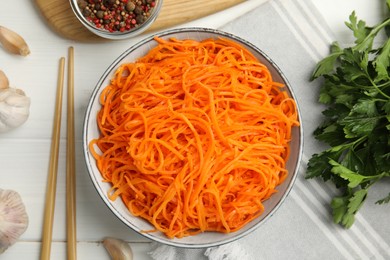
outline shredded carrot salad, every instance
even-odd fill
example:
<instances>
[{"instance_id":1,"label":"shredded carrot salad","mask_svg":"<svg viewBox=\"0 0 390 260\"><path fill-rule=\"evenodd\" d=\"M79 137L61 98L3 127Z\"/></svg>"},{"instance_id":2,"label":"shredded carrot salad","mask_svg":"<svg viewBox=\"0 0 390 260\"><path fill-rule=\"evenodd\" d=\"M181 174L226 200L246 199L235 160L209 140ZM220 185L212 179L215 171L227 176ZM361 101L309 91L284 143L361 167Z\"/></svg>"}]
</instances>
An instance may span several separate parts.
<instances>
[{"instance_id":1,"label":"shredded carrot salad","mask_svg":"<svg viewBox=\"0 0 390 260\"><path fill-rule=\"evenodd\" d=\"M149 221L155 228L144 232L162 231L169 238L178 238L206 231L234 232L264 212L263 202L276 192L276 186L285 180L288 173L285 166L289 153L289 145L292 127L299 125L296 104L288 95L281 84L273 81L269 70L241 45L226 39L207 39L202 41L170 39L166 40L156 37L158 45L134 63L122 64L117 70L114 77L101 93L100 100L102 107L97 116L97 122L101 133L100 138L90 141L90 149L105 182L111 182L112 186L107 195L112 201L121 198L131 213Z\"/></svg>"}]
</instances>

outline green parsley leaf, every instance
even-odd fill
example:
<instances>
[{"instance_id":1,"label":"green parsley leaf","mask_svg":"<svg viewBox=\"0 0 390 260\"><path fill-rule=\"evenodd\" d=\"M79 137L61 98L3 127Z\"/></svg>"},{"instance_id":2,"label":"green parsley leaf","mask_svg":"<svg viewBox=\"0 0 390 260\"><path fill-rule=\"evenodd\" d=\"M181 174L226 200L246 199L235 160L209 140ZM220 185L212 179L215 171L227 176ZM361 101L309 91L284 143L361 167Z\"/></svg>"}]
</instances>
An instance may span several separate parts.
<instances>
[{"instance_id":1,"label":"green parsley leaf","mask_svg":"<svg viewBox=\"0 0 390 260\"><path fill-rule=\"evenodd\" d=\"M347 204L348 206L348 199L344 197L335 197L332 199L331 206L331 207L333 211L333 220L335 224L341 223L348 209Z\"/></svg>"},{"instance_id":2,"label":"green parsley leaf","mask_svg":"<svg viewBox=\"0 0 390 260\"><path fill-rule=\"evenodd\" d=\"M374 83L378 83L383 80L388 80L389 78L389 74L388 69L390 65L390 40L387 40L387 41L383 48L381 48L377 57L376 58L373 62L373 66L375 67L375 71L377 72L377 76Z\"/></svg>"},{"instance_id":3,"label":"green parsley leaf","mask_svg":"<svg viewBox=\"0 0 390 260\"><path fill-rule=\"evenodd\" d=\"M329 179L330 179L331 173L331 167L328 162L329 160L330 153L328 152L323 152L325 153L318 154L314 154L308 163L306 178L310 178L322 176L325 181Z\"/></svg>"},{"instance_id":4,"label":"green parsley leaf","mask_svg":"<svg viewBox=\"0 0 390 260\"><path fill-rule=\"evenodd\" d=\"M365 136L370 134L378 124L379 121L381 117L377 116L370 116L362 114L355 113L351 113L351 114L340 121L340 124L344 126L344 130L347 138L353 138L361 136Z\"/></svg>"},{"instance_id":5,"label":"green parsley leaf","mask_svg":"<svg viewBox=\"0 0 390 260\"><path fill-rule=\"evenodd\" d=\"M365 164L362 159L357 152L354 151L356 150L350 149L345 155L341 162L342 165L349 169L354 169L355 171L360 173L365 172Z\"/></svg>"},{"instance_id":6,"label":"green parsley leaf","mask_svg":"<svg viewBox=\"0 0 390 260\"><path fill-rule=\"evenodd\" d=\"M317 139L326 143L332 146L336 146L341 145L345 142L343 128L341 127L337 124L331 124L317 129L316 139Z\"/></svg>"},{"instance_id":7,"label":"green parsley leaf","mask_svg":"<svg viewBox=\"0 0 390 260\"><path fill-rule=\"evenodd\" d=\"M390 100L389 100L383 105L383 109L386 114L390 115Z\"/></svg>"},{"instance_id":8,"label":"green parsley leaf","mask_svg":"<svg viewBox=\"0 0 390 260\"><path fill-rule=\"evenodd\" d=\"M347 213L344 215L342 223L346 228L350 228L353 224L355 219L355 215L359 209L360 209L364 202L367 196L367 191L366 189L362 189L357 191L353 194L349 200Z\"/></svg>"},{"instance_id":9,"label":"green parsley leaf","mask_svg":"<svg viewBox=\"0 0 390 260\"><path fill-rule=\"evenodd\" d=\"M329 163L333 166L331 170L331 172L338 175L342 178L348 181L348 187L351 188L355 188L365 180L365 176L363 176L355 172L340 164L333 160L330 160Z\"/></svg>"},{"instance_id":10,"label":"green parsley leaf","mask_svg":"<svg viewBox=\"0 0 390 260\"><path fill-rule=\"evenodd\" d=\"M323 115L334 120L334 121L338 121L338 119L346 117L349 114L350 110L348 107L343 104L335 104L327 108L323 111L322 112Z\"/></svg>"},{"instance_id":11,"label":"green parsley leaf","mask_svg":"<svg viewBox=\"0 0 390 260\"><path fill-rule=\"evenodd\" d=\"M369 34L371 30L372 29L367 28L365 22L361 20L358 21L355 11L353 11L349 17L350 23L346 22L345 21L346 26L352 30L354 35L356 39L355 43L357 43L358 44L363 42Z\"/></svg>"},{"instance_id":12,"label":"green parsley leaf","mask_svg":"<svg viewBox=\"0 0 390 260\"><path fill-rule=\"evenodd\" d=\"M353 196L349 199L348 208L348 212L352 214L355 214L361 207L366 198L367 194L367 190L366 189L362 189L355 192L354 192Z\"/></svg>"},{"instance_id":13,"label":"green parsley leaf","mask_svg":"<svg viewBox=\"0 0 390 260\"><path fill-rule=\"evenodd\" d=\"M378 112L376 106L376 100L374 99L369 99L365 98L367 99L359 99L356 104L352 107L351 112L358 114L360 114L370 116L374 116L378 115Z\"/></svg>"},{"instance_id":14,"label":"green parsley leaf","mask_svg":"<svg viewBox=\"0 0 390 260\"><path fill-rule=\"evenodd\" d=\"M347 228L351 227L355 220L355 215L362 206L367 196L367 189L361 189L354 192L349 189L345 196L337 197L333 198L331 203L331 207L333 211L333 220L336 224L340 223Z\"/></svg>"},{"instance_id":15,"label":"green parsley leaf","mask_svg":"<svg viewBox=\"0 0 390 260\"><path fill-rule=\"evenodd\" d=\"M312 80L330 72L333 71L336 60L338 59L341 54L336 52L330 55L326 58L321 61L317 66L311 78L311 80Z\"/></svg>"}]
</instances>

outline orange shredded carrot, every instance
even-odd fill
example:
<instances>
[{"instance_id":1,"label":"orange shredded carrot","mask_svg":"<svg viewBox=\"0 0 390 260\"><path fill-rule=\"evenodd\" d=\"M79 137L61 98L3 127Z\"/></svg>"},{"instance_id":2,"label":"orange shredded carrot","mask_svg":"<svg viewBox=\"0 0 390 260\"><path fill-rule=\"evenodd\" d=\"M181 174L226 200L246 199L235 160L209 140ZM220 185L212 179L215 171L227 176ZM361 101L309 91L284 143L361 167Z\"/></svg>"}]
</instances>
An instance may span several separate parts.
<instances>
[{"instance_id":1,"label":"orange shredded carrot","mask_svg":"<svg viewBox=\"0 0 390 260\"><path fill-rule=\"evenodd\" d=\"M295 101L289 97L282 84L273 81L269 70L241 45L226 39L208 39L201 41L172 39L166 40L156 37L158 45L134 63L122 64L117 70L111 82L103 91L100 98L102 107L97 116L97 121L101 134L99 138L90 142L90 149L105 182L113 184L107 195L112 201L121 198L132 214L145 219L169 238L179 238L207 231L228 232L237 231L264 211L263 201L276 192L277 185L284 181L288 173L285 166L290 150L291 128L299 125Z\"/></svg>"}]
</instances>

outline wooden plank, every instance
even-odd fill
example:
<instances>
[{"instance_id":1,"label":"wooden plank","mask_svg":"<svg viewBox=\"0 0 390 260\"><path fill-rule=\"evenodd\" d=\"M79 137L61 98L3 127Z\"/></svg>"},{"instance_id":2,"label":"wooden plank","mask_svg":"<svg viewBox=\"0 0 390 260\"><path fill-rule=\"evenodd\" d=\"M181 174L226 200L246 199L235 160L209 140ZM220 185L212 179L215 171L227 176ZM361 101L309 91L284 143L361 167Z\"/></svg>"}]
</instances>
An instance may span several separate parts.
<instances>
[{"instance_id":1,"label":"wooden plank","mask_svg":"<svg viewBox=\"0 0 390 260\"><path fill-rule=\"evenodd\" d=\"M146 31L148 32L162 30L173 26L178 25L198 19L226 9L240 3L244 2L244 0L199 0L195 1L185 0L164 0L161 11L158 17L151 27ZM88 42L100 41L105 40L95 35L86 29L78 20L75 16L70 6L69 0L35 0L36 5L48 23L57 33L66 38L73 40Z\"/></svg>"},{"instance_id":2,"label":"wooden plank","mask_svg":"<svg viewBox=\"0 0 390 260\"><path fill-rule=\"evenodd\" d=\"M32 259L39 259L40 251L40 242L23 241L19 241L11 247L4 252L1 256L1 260L8 260L23 259L27 260ZM85 259L104 260L111 259L108 253L100 241L89 241L87 242L77 242L77 255L78 259ZM144 242L138 243L130 242L129 244L132 249L133 253L134 259L141 260L149 260L153 259L147 254L151 250L149 242ZM59 242L57 241L52 243L51 259L60 260L67 260L66 242Z\"/></svg>"}]
</instances>

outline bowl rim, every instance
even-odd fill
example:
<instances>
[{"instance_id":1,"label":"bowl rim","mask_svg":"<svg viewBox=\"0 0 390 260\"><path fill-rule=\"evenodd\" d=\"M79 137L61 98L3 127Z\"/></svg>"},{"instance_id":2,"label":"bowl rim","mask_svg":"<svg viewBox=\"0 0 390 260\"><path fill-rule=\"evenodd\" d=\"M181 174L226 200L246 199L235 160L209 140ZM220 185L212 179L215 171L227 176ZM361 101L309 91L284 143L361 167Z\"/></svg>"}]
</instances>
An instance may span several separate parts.
<instances>
[{"instance_id":1,"label":"bowl rim","mask_svg":"<svg viewBox=\"0 0 390 260\"><path fill-rule=\"evenodd\" d=\"M166 37L172 34L187 32L191 33L204 32L213 34L216 37L224 37L232 39L246 47L250 47L270 63L284 82L290 97L297 101L294 91L284 74L271 58L255 45L235 35L221 30L201 27L187 27L185 28L178 28L167 30L150 35L132 46L126 50L112 62L102 75L96 84L90 96L85 114L83 125L83 134L82 141L84 157L87 169L87 173L91 180L95 189L104 203L117 218L124 224L138 234L152 240L163 244L181 248L188 248L197 249L218 246L235 241L251 233L268 220L280 207L288 196L292 189L296 180L301 164L304 144L302 118L298 102L296 102L296 108L300 125L296 126L298 133L299 140L297 146L297 155L293 165L295 167L293 172L289 172L292 176L284 192L273 208L257 223L248 229L229 238L215 242L209 242L196 244L192 243L176 243L180 240L170 239L169 238L163 239L152 235L146 232L139 232L136 227L128 224L117 210L112 205L107 203L108 198L103 197L92 175L93 170L90 163L96 163L96 161L88 159L91 157L89 150L88 129L89 120L95 120L96 115L91 115L92 111L92 107L101 89L105 80L113 73L113 69L117 67L127 56L137 49L149 42L154 41L154 37Z\"/></svg>"},{"instance_id":2,"label":"bowl rim","mask_svg":"<svg viewBox=\"0 0 390 260\"><path fill-rule=\"evenodd\" d=\"M96 35L106 39L117 40L125 39L133 37L138 35L142 33L150 27L156 19L160 12L164 0L156 0L156 4L153 8L151 15L139 26L123 32L117 32L119 31L111 32L107 31L107 30L95 27L92 23L88 22L82 13L78 5L78 0L69 0L71 8L78 21L87 29Z\"/></svg>"}]
</instances>

